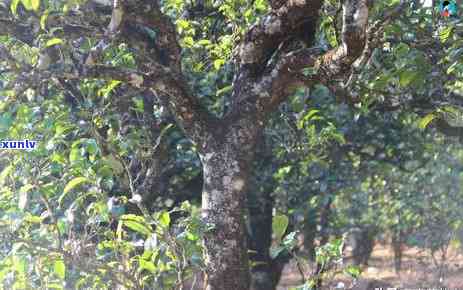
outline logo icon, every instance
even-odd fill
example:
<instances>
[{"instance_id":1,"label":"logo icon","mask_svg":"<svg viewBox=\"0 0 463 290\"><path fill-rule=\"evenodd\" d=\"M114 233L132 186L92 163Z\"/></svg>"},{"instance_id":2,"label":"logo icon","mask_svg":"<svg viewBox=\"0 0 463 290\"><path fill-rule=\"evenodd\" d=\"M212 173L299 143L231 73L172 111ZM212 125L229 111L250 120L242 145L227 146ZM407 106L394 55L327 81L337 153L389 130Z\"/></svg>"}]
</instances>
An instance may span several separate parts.
<instances>
[{"instance_id":1,"label":"logo icon","mask_svg":"<svg viewBox=\"0 0 463 290\"><path fill-rule=\"evenodd\" d=\"M439 8L440 12L443 17L457 17L457 5L455 1L453 0L449 1L440 1Z\"/></svg>"}]
</instances>

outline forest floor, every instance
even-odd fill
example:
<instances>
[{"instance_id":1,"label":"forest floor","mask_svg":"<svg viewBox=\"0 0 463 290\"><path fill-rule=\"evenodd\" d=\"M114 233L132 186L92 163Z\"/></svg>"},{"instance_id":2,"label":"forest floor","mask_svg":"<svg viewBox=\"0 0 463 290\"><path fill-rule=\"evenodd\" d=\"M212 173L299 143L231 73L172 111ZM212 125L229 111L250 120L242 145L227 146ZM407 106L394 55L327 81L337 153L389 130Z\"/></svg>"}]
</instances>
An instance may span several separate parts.
<instances>
[{"instance_id":1,"label":"forest floor","mask_svg":"<svg viewBox=\"0 0 463 290\"><path fill-rule=\"evenodd\" d=\"M400 275L395 273L394 266L393 252L390 246L379 244L375 246L372 256L369 261L369 266L364 268L360 279L351 287L347 287L352 284L346 278L336 277L325 286L325 289L340 289L335 287L341 282L347 285L345 289L362 290L370 289L375 290L375 287L387 287L382 285L376 286L373 281L378 281L386 283L395 288L415 290L422 289L432 289L463 290L463 254L461 248L454 247L448 250L445 275L441 283L439 283L439 269L434 263L430 253L417 248L405 248L403 254L402 270L400 271ZM278 290L287 290L293 287L300 285L302 281L300 272L298 270L296 263L293 261L285 266ZM345 259L346 264L350 262L350 259ZM306 277L310 271L308 268Z\"/></svg>"}]
</instances>

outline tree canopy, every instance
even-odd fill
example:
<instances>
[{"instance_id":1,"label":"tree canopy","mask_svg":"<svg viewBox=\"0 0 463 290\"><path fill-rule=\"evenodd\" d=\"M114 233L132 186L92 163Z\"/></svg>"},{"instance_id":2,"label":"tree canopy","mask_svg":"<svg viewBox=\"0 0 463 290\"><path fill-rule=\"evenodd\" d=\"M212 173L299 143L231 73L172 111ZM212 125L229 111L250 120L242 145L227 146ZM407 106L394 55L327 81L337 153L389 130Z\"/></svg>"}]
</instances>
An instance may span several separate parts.
<instances>
[{"instance_id":1,"label":"tree canopy","mask_svg":"<svg viewBox=\"0 0 463 290\"><path fill-rule=\"evenodd\" d=\"M395 246L396 270L400 271L401 243L430 249L431 253L445 252L461 228L462 114L462 23L459 17L443 17L428 1L366 0L321 1L163 0L6 0L0 3L0 141L28 140L38 142L32 151L0 149L0 286L6 289L199 289L217 290L276 289L283 267L291 258L301 265L301 253L307 254L307 263L313 263L315 271L303 279L301 289L320 289L331 273L357 279L371 252L374 241L390 234ZM358 228L368 245L354 250L356 266L338 266L344 250L345 233Z\"/></svg>"}]
</instances>

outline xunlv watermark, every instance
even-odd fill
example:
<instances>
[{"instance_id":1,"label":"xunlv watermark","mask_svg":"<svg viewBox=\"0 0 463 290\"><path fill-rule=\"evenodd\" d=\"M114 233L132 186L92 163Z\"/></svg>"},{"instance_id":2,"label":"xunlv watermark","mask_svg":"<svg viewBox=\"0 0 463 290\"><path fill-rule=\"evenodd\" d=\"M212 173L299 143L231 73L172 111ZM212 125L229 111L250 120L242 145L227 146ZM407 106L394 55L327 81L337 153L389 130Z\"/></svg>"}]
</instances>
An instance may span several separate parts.
<instances>
[{"instance_id":1,"label":"xunlv watermark","mask_svg":"<svg viewBox=\"0 0 463 290\"><path fill-rule=\"evenodd\" d=\"M21 150L32 150L36 148L37 142L38 141L26 140L0 140L0 149L4 149Z\"/></svg>"}]
</instances>

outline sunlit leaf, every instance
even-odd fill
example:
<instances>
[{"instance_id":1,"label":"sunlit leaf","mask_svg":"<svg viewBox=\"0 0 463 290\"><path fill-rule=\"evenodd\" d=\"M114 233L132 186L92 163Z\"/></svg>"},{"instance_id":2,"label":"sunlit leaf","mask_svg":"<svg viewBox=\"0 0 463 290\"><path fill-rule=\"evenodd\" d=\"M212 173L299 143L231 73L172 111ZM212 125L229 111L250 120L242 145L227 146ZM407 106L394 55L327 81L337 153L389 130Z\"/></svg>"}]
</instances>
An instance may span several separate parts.
<instances>
[{"instance_id":1,"label":"sunlit leaf","mask_svg":"<svg viewBox=\"0 0 463 290\"><path fill-rule=\"evenodd\" d=\"M272 224L272 231L274 235L277 240L281 240L284 234L285 233L289 223L289 220L287 216L285 215L277 215L273 217Z\"/></svg>"},{"instance_id":2,"label":"sunlit leaf","mask_svg":"<svg viewBox=\"0 0 463 290\"><path fill-rule=\"evenodd\" d=\"M156 271L156 267L154 263L153 262L142 259L139 259L140 266L139 268L140 272L142 270L147 270L152 273L154 273Z\"/></svg>"},{"instance_id":3,"label":"sunlit leaf","mask_svg":"<svg viewBox=\"0 0 463 290\"><path fill-rule=\"evenodd\" d=\"M68 182L68 183L65 187L63 191L63 193L67 193L76 187L84 183L88 183L91 181L87 178L83 177L77 177Z\"/></svg>"},{"instance_id":4,"label":"sunlit leaf","mask_svg":"<svg viewBox=\"0 0 463 290\"><path fill-rule=\"evenodd\" d=\"M436 117L436 115L432 113L429 113L419 121L418 127L421 129L425 129Z\"/></svg>"},{"instance_id":5,"label":"sunlit leaf","mask_svg":"<svg viewBox=\"0 0 463 290\"><path fill-rule=\"evenodd\" d=\"M159 221L162 226L166 228L169 227L170 223L170 216L168 212L165 212L161 213L159 217Z\"/></svg>"},{"instance_id":6,"label":"sunlit leaf","mask_svg":"<svg viewBox=\"0 0 463 290\"><path fill-rule=\"evenodd\" d=\"M53 38L49 40L45 43L45 47L48 47L60 44L64 43L63 42L63 40L59 38Z\"/></svg>"},{"instance_id":7,"label":"sunlit leaf","mask_svg":"<svg viewBox=\"0 0 463 290\"><path fill-rule=\"evenodd\" d=\"M10 6L11 11L13 15L17 15L17 9L18 5L20 2L20 0L12 0Z\"/></svg>"},{"instance_id":8,"label":"sunlit leaf","mask_svg":"<svg viewBox=\"0 0 463 290\"><path fill-rule=\"evenodd\" d=\"M125 226L134 231L145 235L147 236L151 235L152 232L151 231L147 226L137 222L128 220L124 220L126 221L123 221L124 226Z\"/></svg>"},{"instance_id":9,"label":"sunlit leaf","mask_svg":"<svg viewBox=\"0 0 463 290\"><path fill-rule=\"evenodd\" d=\"M353 265L349 265L344 271L347 275L348 274L354 278L358 278L360 276L361 272L360 268L357 266Z\"/></svg>"},{"instance_id":10,"label":"sunlit leaf","mask_svg":"<svg viewBox=\"0 0 463 290\"><path fill-rule=\"evenodd\" d=\"M439 33L439 37L441 41L441 42L445 43L450 37L454 27L452 26L448 26Z\"/></svg>"},{"instance_id":11,"label":"sunlit leaf","mask_svg":"<svg viewBox=\"0 0 463 290\"><path fill-rule=\"evenodd\" d=\"M65 279L65 271L66 267L64 262L61 260L56 260L54 263L54 271L60 279Z\"/></svg>"},{"instance_id":12,"label":"sunlit leaf","mask_svg":"<svg viewBox=\"0 0 463 290\"><path fill-rule=\"evenodd\" d=\"M42 30L45 30L46 29L46 25L49 14L49 10L47 9L42 15L40 18L40 26Z\"/></svg>"},{"instance_id":13,"label":"sunlit leaf","mask_svg":"<svg viewBox=\"0 0 463 290\"><path fill-rule=\"evenodd\" d=\"M63 193L59 198L59 204L61 204L68 193L75 188L85 183L89 183L91 182L88 178L82 177L77 177L68 182L63 191Z\"/></svg>"},{"instance_id":14,"label":"sunlit leaf","mask_svg":"<svg viewBox=\"0 0 463 290\"><path fill-rule=\"evenodd\" d=\"M37 11L39 10L40 6L40 0L30 0L31 2L31 6L32 10Z\"/></svg>"}]
</instances>

